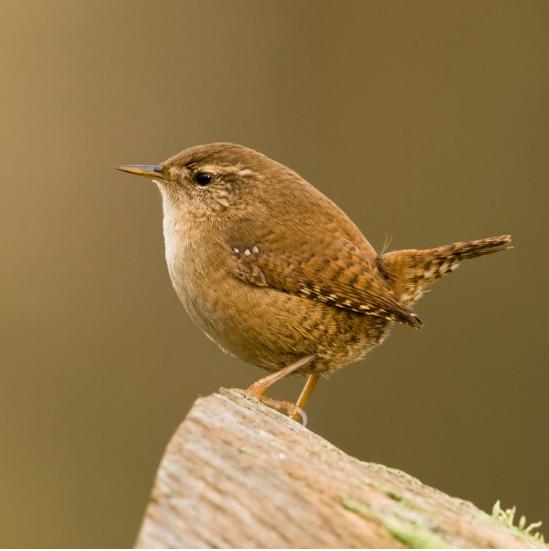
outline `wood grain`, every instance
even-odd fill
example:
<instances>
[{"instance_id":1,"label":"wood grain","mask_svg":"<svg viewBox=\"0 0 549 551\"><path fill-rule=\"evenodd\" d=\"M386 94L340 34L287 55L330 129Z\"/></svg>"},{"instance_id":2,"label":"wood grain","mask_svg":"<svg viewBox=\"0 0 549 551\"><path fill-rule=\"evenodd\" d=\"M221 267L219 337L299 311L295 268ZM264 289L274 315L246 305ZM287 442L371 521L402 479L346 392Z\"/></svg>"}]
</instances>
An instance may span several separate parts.
<instances>
[{"instance_id":1,"label":"wood grain","mask_svg":"<svg viewBox=\"0 0 549 551\"><path fill-rule=\"evenodd\" d=\"M151 498L136 545L141 548L293 548L427 547L536 548L542 544L516 530L506 527L468 502L454 498L427 486L403 472L376 464L363 462L347 455L324 439L284 416L262 405L241 390L222 390L218 393L198 399L170 442L160 465Z\"/></svg>"}]
</instances>

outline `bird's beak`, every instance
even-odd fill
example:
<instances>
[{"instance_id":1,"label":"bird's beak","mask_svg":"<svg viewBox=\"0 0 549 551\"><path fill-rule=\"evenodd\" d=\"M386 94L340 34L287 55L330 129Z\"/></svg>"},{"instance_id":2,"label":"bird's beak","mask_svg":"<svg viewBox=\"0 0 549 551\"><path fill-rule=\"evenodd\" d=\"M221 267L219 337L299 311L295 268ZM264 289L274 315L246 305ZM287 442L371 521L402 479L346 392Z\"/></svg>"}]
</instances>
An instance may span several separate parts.
<instances>
[{"instance_id":1,"label":"bird's beak","mask_svg":"<svg viewBox=\"0 0 549 551\"><path fill-rule=\"evenodd\" d=\"M117 167L117 171L118 170L132 174L142 176L149 178L158 179L163 179L165 178L162 166L160 165L125 165Z\"/></svg>"}]
</instances>

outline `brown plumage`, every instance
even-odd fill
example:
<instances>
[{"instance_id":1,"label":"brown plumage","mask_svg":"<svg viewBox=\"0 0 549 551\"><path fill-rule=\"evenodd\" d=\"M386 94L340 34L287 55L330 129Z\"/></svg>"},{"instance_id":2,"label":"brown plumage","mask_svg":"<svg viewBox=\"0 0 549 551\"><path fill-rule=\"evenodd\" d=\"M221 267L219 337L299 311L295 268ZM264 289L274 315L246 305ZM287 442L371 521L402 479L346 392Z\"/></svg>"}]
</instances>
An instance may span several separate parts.
<instances>
[{"instance_id":1,"label":"brown plumage","mask_svg":"<svg viewBox=\"0 0 549 551\"><path fill-rule=\"evenodd\" d=\"M511 237L507 234L495 237L451 244L435 248L419 250L412 249L393 251L385 254L378 258L378 265L384 274L389 280L392 288L399 297L402 304L409 307L421 297L425 288L443 276L455 270L462 260L489 254L510 248Z\"/></svg>"},{"instance_id":2,"label":"brown plumage","mask_svg":"<svg viewBox=\"0 0 549 551\"><path fill-rule=\"evenodd\" d=\"M188 149L158 165L136 165L119 167L125 171L155 179L162 194L167 265L175 290L189 314L208 336L226 350L274 373L251 387L253 394L272 405L295 412L295 406L263 397L266 387L290 372L314 374L298 404L302 406L320 373L328 373L360 358L384 339L394 321L418 328L422 324L410 308L427 286L456 267L459 261L506 248L511 237L503 236L429 249L394 251L380 256L350 219L332 202L292 170L251 149L232 144L212 144Z\"/></svg>"}]
</instances>

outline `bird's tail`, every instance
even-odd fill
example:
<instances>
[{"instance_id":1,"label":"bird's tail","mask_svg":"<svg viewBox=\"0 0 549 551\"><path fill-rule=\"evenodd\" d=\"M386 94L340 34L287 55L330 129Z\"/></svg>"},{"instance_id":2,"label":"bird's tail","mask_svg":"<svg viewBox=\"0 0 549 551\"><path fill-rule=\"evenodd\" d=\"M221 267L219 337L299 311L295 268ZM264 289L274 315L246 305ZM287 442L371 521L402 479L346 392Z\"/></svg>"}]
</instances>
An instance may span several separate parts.
<instances>
[{"instance_id":1,"label":"bird's tail","mask_svg":"<svg viewBox=\"0 0 549 551\"><path fill-rule=\"evenodd\" d=\"M502 235L496 237L456 243L435 248L419 250L413 249L393 251L379 256L378 263L380 269L388 278L393 289L397 294L404 305L409 306L415 302L423 293L425 288L433 283L444 275L455 270L463 259L473 258L511 248L511 235Z\"/></svg>"}]
</instances>

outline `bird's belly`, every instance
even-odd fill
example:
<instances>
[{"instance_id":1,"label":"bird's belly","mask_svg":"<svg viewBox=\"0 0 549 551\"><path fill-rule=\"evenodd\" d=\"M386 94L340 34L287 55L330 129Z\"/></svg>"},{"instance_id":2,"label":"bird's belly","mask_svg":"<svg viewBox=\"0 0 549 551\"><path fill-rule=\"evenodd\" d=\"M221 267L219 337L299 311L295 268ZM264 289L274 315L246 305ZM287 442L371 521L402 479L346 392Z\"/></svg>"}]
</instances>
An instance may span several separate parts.
<instances>
[{"instance_id":1,"label":"bird's belly","mask_svg":"<svg viewBox=\"0 0 549 551\"><path fill-rule=\"evenodd\" d=\"M358 314L326 305L316 301L266 287L258 287L242 282L226 272L209 273L206 279L202 273L196 274L171 268L170 273L176 292L191 318L205 333L223 349L250 363L272 371L277 370L307 355L313 354L317 357L313 363L303 368L303 373L318 372L329 372L361 358L374 346L382 341L388 330L388 322L380 318Z\"/></svg>"}]
</instances>

